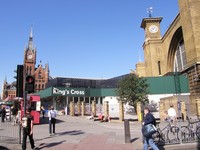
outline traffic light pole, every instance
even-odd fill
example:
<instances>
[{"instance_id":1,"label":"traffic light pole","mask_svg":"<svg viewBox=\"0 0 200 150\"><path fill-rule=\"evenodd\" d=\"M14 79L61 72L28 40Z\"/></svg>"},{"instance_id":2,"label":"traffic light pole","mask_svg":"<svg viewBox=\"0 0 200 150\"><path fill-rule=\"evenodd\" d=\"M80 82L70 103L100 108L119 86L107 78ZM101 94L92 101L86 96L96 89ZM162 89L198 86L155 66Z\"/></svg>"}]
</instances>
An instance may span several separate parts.
<instances>
[{"instance_id":1,"label":"traffic light pole","mask_svg":"<svg viewBox=\"0 0 200 150\"><path fill-rule=\"evenodd\" d=\"M27 95L27 91L24 91L24 97L23 95L24 103L24 111L23 109L24 113L23 115L27 114L26 113L26 107ZM21 133L22 130L21 126L21 122L19 125L19 144L21 144ZM22 115L21 113L20 115ZM21 118L21 117L20 116L20 118Z\"/></svg>"},{"instance_id":2,"label":"traffic light pole","mask_svg":"<svg viewBox=\"0 0 200 150\"><path fill-rule=\"evenodd\" d=\"M18 144L21 144L21 119L20 121L21 117L21 113L18 117L20 118L18 118L19 124L19 139ZM19 112L20 108L19 104L20 105L19 103L18 108L18 114ZM18 102L20 102L19 97L18 98ZM20 110L20 112L21 112L21 111Z\"/></svg>"},{"instance_id":3,"label":"traffic light pole","mask_svg":"<svg viewBox=\"0 0 200 150\"><path fill-rule=\"evenodd\" d=\"M34 92L34 87L35 81L34 76L30 75L27 75L25 78L24 70L24 66L22 65L17 65L17 70L15 71L17 74L17 76L15 78L17 79L16 94L17 97L23 97L24 101L24 112L23 116L24 115L26 114L27 98L27 94L29 94L33 92ZM19 124L19 144L21 144L21 124ZM22 116L22 113L21 114ZM20 118L21 120L21 117Z\"/></svg>"},{"instance_id":4,"label":"traffic light pole","mask_svg":"<svg viewBox=\"0 0 200 150\"><path fill-rule=\"evenodd\" d=\"M24 91L23 100L24 98L24 116L26 113L26 107L27 95L27 91ZM19 144L21 144L21 132L22 128L21 130L21 124L19 124Z\"/></svg>"},{"instance_id":5,"label":"traffic light pole","mask_svg":"<svg viewBox=\"0 0 200 150\"><path fill-rule=\"evenodd\" d=\"M19 107L20 103L20 98L24 97L23 96L24 82L23 83L24 78L23 71L23 65L17 65L17 70L14 71L18 74L14 77L16 80L16 97L18 97L18 102L19 102L18 106L18 110L20 110L20 105ZM18 141L20 145L21 143L21 120L20 120L21 118L21 114L20 112L19 119L19 123L20 121L19 125L19 139Z\"/></svg>"},{"instance_id":6,"label":"traffic light pole","mask_svg":"<svg viewBox=\"0 0 200 150\"><path fill-rule=\"evenodd\" d=\"M27 91L24 91L24 116L26 113L26 107L27 95Z\"/></svg>"}]
</instances>

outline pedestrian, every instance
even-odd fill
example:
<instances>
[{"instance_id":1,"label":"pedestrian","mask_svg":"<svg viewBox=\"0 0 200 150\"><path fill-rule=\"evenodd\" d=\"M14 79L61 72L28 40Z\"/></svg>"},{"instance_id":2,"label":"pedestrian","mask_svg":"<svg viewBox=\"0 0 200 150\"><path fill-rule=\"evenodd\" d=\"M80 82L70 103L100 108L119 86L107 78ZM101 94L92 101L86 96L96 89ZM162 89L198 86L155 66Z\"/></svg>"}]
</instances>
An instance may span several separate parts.
<instances>
[{"instance_id":1,"label":"pedestrian","mask_svg":"<svg viewBox=\"0 0 200 150\"><path fill-rule=\"evenodd\" d=\"M152 124L156 126L156 122L154 117L150 112L149 108L147 107L145 107L144 110L144 118L142 124L144 128L145 125ZM154 150L159 150L157 146L155 144L153 140L152 135L151 135L144 137L144 141L143 150L148 150L148 145L150 145L150 147Z\"/></svg>"},{"instance_id":2,"label":"pedestrian","mask_svg":"<svg viewBox=\"0 0 200 150\"><path fill-rule=\"evenodd\" d=\"M11 109L12 118L13 124L14 126L17 122L17 118L18 110L16 106L12 106Z\"/></svg>"},{"instance_id":3,"label":"pedestrian","mask_svg":"<svg viewBox=\"0 0 200 150\"><path fill-rule=\"evenodd\" d=\"M6 121L11 121L11 112L10 108L11 110L10 106L5 106L6 116L5 117Z\"/></svg>"},{"instance_id":4,"label":"pedestrian","mask_svg":"<svg viewBox=\"0 0 200 150\"><path fill-rule=\"evenodd\" d=\"M65 115L68 115L68 108L66 104L65 111Z\"/></svg>"},{"instance_id":5,"label":"pedestrian","mask_svg":"<svg viewBox=\"0 0 200 150\"><path fill-rule=\"evenodd\" d=\"M42 118L44 118L45 112L45 108L42 106L41 106Z\"/></svg>"},{"instance_id":6,"label":"pedestrian","mask_svg":"<svg viewBox=\"0 0 200 150\"><path fill-rule=\"evenodd\" d=\"M2 117L1 115L1 120L2 118L1 122L5 122L6 112L4 105L1 112Z\"/></svg>"},{"instance_id":7,"label":"pedestrian","mask_svg":"<svg viewBox=\"0 0 200 150\"><path fill-rule=\"evenodd\" d=\"M168 115L172 122L175 123L176 123L177 115L175 109L173 108L173 104L171 104L170 107L167 112L168 112Z\"/></svg>"},{"instance_id":8,"label":"pedestrian","mask_svg":"<svg viewBox=\"0 0 200 150\"><path fill-rule=\"evenodd\" d=\"M48 113L49 121L49 133L51 137L52 133L52 126L53 128L53 136L55 134L55 130L56 116L56 111L55 111L53 106L52 105Z\"/></svg>"},{"instance_id":9,"label":"pedestrian","mask_svg":"<svg viewBox=\"0 0 200 150\"><path fill-rule=\"evenodd\" d=\"M26 112L26 113L22 118L22 122L21 122L23 133L22 149L22 150L26 150L26 145L27 135L29 138L30 144L32 149L36 149L36 148L33 137L33 116L31 114L31 107L29 107Z\"/></svg>"}]
</instances>

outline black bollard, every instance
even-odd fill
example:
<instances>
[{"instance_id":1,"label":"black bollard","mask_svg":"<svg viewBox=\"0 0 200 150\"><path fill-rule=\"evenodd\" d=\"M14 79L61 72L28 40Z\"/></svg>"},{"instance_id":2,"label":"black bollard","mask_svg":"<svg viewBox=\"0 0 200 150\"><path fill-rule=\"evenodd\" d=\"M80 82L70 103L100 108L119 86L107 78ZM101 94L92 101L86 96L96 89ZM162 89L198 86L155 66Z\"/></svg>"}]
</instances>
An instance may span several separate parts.
<instances>
[{"instance_id":1,"label":"black bollard","mask_svg":"<svg viewBox=\"0 0 200 150\"><path fill-rule=\"evenodd\" d=\"M125 143L131 143L130 134L130 130L129 121L130 120L126 119L124 121L124 127L125 139Z\"/></svg>"}]
</instances>

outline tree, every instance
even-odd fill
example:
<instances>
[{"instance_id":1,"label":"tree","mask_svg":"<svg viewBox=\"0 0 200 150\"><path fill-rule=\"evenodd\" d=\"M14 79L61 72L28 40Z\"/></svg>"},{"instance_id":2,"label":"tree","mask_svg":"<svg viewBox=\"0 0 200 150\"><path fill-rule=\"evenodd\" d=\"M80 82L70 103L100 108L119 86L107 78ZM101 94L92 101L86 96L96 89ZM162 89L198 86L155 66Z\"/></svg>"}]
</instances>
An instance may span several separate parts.
<instances>
[{"instance_id":1,"label":"tree","mask_svg":"<svg viewBox=\"0 0 200 150\"><path fill-rule=\"evenodd\" d=\"M149 93L148 90L148 86L145 79L137 76L138 75L133 74L129 74L129 75L118 82L118 85L116 90L118 98L118 100L128 104L132 106L136 109L136 106L137 102L141 102L142 104L146 104L148 103L148 99L147 94Z\"/></svg>"}]
</instances>

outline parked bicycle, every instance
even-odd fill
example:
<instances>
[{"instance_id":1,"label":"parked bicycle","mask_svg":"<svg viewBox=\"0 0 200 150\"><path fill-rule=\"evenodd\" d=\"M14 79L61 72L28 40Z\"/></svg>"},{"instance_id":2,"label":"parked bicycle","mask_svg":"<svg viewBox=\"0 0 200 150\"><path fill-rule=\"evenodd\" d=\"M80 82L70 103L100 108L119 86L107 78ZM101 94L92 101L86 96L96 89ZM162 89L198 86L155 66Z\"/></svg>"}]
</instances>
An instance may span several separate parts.
<instances>
[{"instance_id":1,"label":"parked bicycle","mask_svg":"<svg viewBox=\"0 0 200 150\"><path fill-rule=\"evenodd\" d=\"M199 118L195 119L192 120L192 119L187 116L186 117L186 118L188 122L189 123L185 126L181 126L181 131L182 141L185 142L189 142L194 141L198 139L200 139L200 120Z\"/></svg>"},{"instance_id":2,"label":"parked bicycle","mask_svg":"<svg viewBox=\"0 0 200 150\"><path fill-rule=\"evenodd\" d=\"M152 136L156 144L160 145L171 144L179 143L180 142L179 139L178 135L179 131L179 128L177 126L173 125L170 119L166 120L168 124L162 129L160 129L159 124L156 125L157 129L157 132Z\"/></svg>"}]
</instances>

